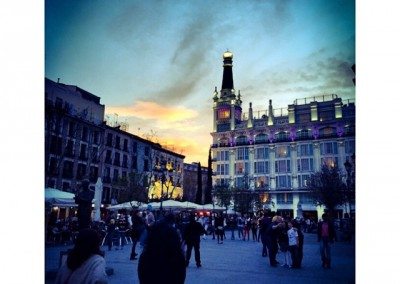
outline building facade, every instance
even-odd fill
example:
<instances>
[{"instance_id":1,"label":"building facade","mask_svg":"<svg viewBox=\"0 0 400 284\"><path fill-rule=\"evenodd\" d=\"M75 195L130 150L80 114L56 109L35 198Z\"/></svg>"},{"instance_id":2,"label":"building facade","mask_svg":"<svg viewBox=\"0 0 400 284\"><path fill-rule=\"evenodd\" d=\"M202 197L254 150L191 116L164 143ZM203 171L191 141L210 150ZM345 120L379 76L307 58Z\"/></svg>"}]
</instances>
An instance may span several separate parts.
<instances>
[{"instance_id":1,"label":"building facade","mask_svg":"<svg viewBox=\"0 0 400 284\"><path fill-rule=\"evenodd\" d=\"M296 100L285 109L274 109L270 99L267 110L254 112L250 101L247 114L242 111L242 101L241 94L234 89L232 68L233 54L228 51L223 54L223 77L221 90L218 92L216 87L213 96L213 111L214 115L212 137L213 175L213 185L226 185L230 187L241 187L245 184L249 184L250 190L256 190L263 193L264 199L270 201L268 205L271 209L293 217L297 216L298 209L301 208L304 215L309 215L319 219L323 212L324 208L315 206L306 189L307 181L313 173L320 171L322 165L338 166L345 179L346 171L344 165L346 161L351 162L351 157L355 152L355 103L349 100L345 102L336 95L330 95ZM337 211L338 217L342 216L344 212L350 213L355 207L348 208L340 207Z\"/></svg>"},{"instance_id":2,"label":"building facade","mask_svg":"<svg viewBox=\"0 0 400 284\"><path fill-rule=\"evenodd\" d=\"M183 184L184 196L183 195L184 200L192 202L196 202L196 194L198 190L198 163L194 162L192 163L184 163L184 180ZM202 183L201 181L202 189L202 200L204 203L204 199L207 187L207 167L205 167L201 166L201 175Z\"/></svg>"},{"instance_id":3,"label":"building facade","mask_svg":"<svg viewBox=\"0 0 400 284\"><path fill-rule=\"evenodd\" d=\"M96 180L101 177L103 184L103 194L102 201L109 204L117 202L120 192L125 189L130 175L135 174L141 176L141 181L149 190L149 198L161 198L161 190L157 193L157 182L162 180L169 191L169 196L177 199L182 198L183 163L184 156L164 148L161 145L124 131L119 125L109 126L104 119L104 105L100 104L100 98L78 87L55 82L46 78L45 83L45 186L75 193L83 179L89 179L93 190Z\"/></svg>"}]
</instances>

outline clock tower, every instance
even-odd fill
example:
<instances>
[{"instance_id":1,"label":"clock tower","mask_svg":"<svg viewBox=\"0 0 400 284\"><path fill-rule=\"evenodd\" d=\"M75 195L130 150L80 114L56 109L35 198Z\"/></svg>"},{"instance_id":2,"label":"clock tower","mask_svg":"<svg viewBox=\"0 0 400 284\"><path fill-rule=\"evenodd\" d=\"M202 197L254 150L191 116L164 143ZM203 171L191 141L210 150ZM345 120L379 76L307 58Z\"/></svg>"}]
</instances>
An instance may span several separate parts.
<instances>
[{"instance_id":1,"label":"clock tower","mask_svg":"<svg viewBox=\"0 0 400 284\"><path fill-rule=\"evenodd\" d=\"M228 50L223 53L223 73L222 86L220 92L217 91L217 87L215 87L213 99L214 103L213 105L214 115L214 123L213 132L223 132L227 131L234 130L236 123L241 120L242 110L241 105L242 103L239 90L238 96L236 96L234 87L233 78L232 66L233 58L233 54Z\"/></svg>"}]
</instances>

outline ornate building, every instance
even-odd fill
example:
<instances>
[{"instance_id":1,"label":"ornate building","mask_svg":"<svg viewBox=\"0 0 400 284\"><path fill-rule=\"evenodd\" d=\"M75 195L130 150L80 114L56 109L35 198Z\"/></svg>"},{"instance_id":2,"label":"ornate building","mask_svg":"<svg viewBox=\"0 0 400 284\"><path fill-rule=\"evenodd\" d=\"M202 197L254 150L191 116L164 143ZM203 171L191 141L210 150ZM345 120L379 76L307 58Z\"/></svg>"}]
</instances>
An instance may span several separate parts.
<instances>
[{"instance_id":1,"label":"ornate building","mask_svg":"<svg viewBox=\"0 0 400 284\"><path fill-rule=\"evenodd\" d=\"M245 184L249 184L250 190L259 191L264 200L269 200L273 210L296 217L298 208L302 208L303 214L320 218L324 209L314 205L306 189L306 184L312 173L319 171L324 163L330 166L337 165L344 176L346 175L345 162L351 161L350 157L355 153L355 106L354 101L344 101L336 95L327 95L296 100L285 109L274 109L270 99L267 110L257 112L253 111L251 101L247 113L242 112L242 100L240 91L236 94L233 81L233 54L228 51L223 54L223 77L221 89L218 93L216 86L213 96L213 114L212 150L214 175L213 180L213 185L226 185L230 187L241 187ZM338 216L353 209L340 207L337 211Z\"/></svg>"}]
</instances>

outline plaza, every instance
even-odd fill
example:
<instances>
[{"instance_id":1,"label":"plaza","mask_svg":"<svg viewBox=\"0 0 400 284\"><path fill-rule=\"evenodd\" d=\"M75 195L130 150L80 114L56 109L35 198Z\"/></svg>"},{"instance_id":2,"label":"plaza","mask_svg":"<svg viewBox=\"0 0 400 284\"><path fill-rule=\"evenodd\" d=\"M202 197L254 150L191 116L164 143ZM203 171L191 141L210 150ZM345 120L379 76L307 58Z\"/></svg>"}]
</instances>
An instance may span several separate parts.
<instances>
[{"instance_id":1,"label":"plaza","mask_svg":"<svg viewBox=\"0 0 400 284\"><path fill-rule=\"evenodd\" d=\"M227 238L221 246L208 235L206 240L202 239L200 244L202 267L197 269L192 255L190 264L186 271L186 283L243 283L325 283L355 283L355 242L335 242L332 247L332 269L322 269L319 251L319 245L316 235L305 233L304 250L304 257L301 269L290 269L279 266L275 268L269 266L267 257L261 257L261 243L252 241L230 240L230 232L227 232ZM129 261L131 245L127 244L122 250L107 251L107 247L103 245L107 266L114 270L114 274L107 277L110 284L123 283L139 283L137 272L138 260ZM55 272L59 264L60 252L73 247L70 245L50 246L46 247L45 256L46 284L54 283ZM278 253L277 260L282 263L282 253ZM153 267L156 274L158 267Z\"/></svg>"}]
</instances>

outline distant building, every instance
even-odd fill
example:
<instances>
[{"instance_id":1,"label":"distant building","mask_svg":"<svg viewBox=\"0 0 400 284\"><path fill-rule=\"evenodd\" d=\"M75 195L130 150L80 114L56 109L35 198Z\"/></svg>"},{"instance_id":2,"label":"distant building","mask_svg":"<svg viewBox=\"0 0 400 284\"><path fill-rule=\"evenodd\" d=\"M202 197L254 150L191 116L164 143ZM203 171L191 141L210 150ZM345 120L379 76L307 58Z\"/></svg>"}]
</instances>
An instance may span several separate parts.
<instances>
[{"instance_id":1,"label":"distant building","mask_svg":"<svg viewBox=\"0 0 400 284\"><path fill-rule=\"evenodd\" d=\"M55 82L46 78L45 83L45 186L72 192L76 192L82 180L88 178L93 189L98 177L102 177L103 187L103 203L111 203L116 201L120 192L125 187L129 174L136 173L143 175L143 182L147 183L153 198L160 198L161 190L150 186L165 178L167 187L164 192L170 190L169 195L177 199L182 198L183 162L185 156L161 147L161 145L142 138L122 130L120 126L109 126L104 120L104 105L100 104L100 98L78 87Z\"/></svg>"},{"instance_id":2,"label":"distant building","mask_svg":"<svg viewBox=\"0 0 400 284\"><path fill-rule=\"evenodd\" d=\"M227 185L231 187L241 187L245 183L250 183L250 189L260 191L263 201L270 200L269 205L271 209L293 217L297 217L297 210L300 205L304 215L309 215L316 218L321 216L324 209L314 206L306 188L307 181L312 173L318 172L323 164L331 166L337 165L342 173L346 174L344 164L355 152L355 104L351 101L344 101L336 95L328 95L296 100L285 109L274 110L270 99L268 109L260 112L253 111L251 102L246 114L242 112L242 100L240 92L234 89L232 68L233 54L228 51L223 54L223 74L222 87L219 93L215 87L213 98L213 129L212 133L213 181L214 185ZM355 207L347 208L339 207L337 211L338 216L342 216L345 210L352 211Z\"/></svg>"},{"instance_id":3,"label":"distant building","mask_svg":"<svg viewBox=\"0 0 400 284\"><path fill-rule=\"evenodd\" d=\"M183 199L187 201L194 202L196 201L196 195L198 188L198 163L194 162L190 164L184 162L184 168L183 191ZM204 196L206 191L207 183L207 167L205 167L201 166L202 186L202 199L204 202Z\"/></svg>"}]
</instances>

